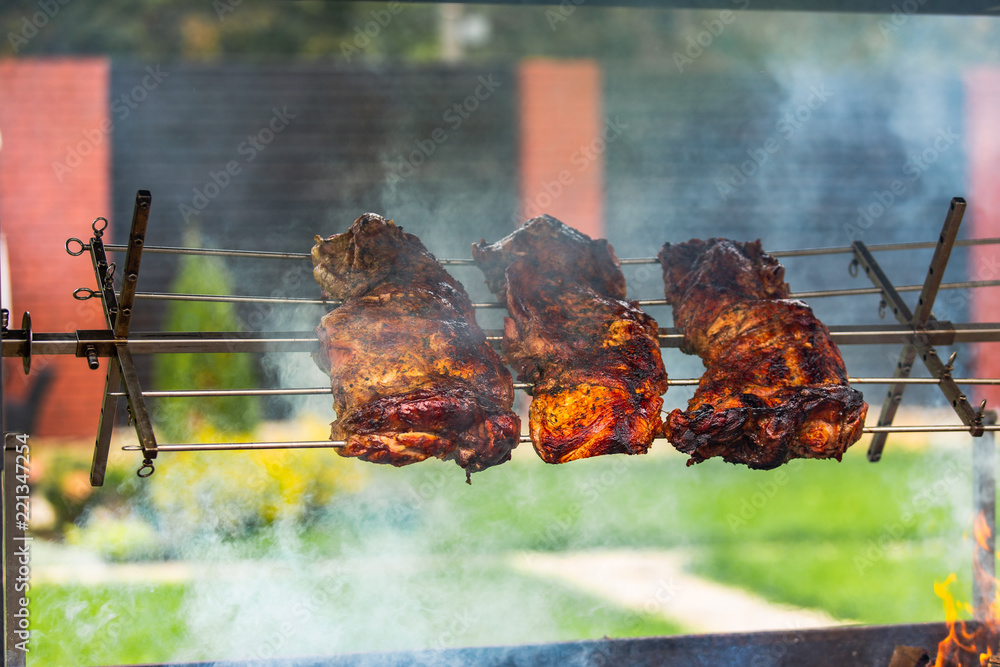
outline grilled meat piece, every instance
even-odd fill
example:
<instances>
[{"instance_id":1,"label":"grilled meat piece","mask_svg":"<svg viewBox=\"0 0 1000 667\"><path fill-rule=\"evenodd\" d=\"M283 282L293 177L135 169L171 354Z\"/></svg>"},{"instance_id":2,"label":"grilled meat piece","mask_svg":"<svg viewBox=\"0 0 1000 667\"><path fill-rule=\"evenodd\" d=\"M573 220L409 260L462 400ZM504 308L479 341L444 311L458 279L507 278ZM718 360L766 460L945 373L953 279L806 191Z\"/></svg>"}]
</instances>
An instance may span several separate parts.
<instances>
[{"instance_id":1,"label":"grilled meat piece","mask_svg":"<svg viewBox=\"0 0 1000 667\"><path fill-rule=\"evenodd\" d=\"M804 302L790 299L782 265L762 251L760 242L742 243L719 238L664 245L658 256L663 269L666 296L674 310L674 325L684 333L683 351L700 355L707 369L686 411L673 410L664 422L664 433L676 449L691 455L688 465L716 456L757 469L772 469L794 458L841 458L845 450L860 438L867 410L862 394L848 385L844 362L828 331Z\"/></svg>"},{"instance_id":2,"label":"grilled meat piece","mask_svg":"<svg viewBox=\"0 0 1000 667\"><path fill-rule=\"evenodd\" d=\"M332 425L331 439L345 439L348 445L338 450L341 455L400 466L434 457L454 460L469 473L505 462L519 441L520 421L512 410L513 392L512 377L476 322L473 308L466 290L451 277L416 237L378 215L367 213L357 219L348 232L323 239L317 236L312 252L315 278L327 296L343 300L343 304L325 315L316 330L322 347L314 359L330 375L337 419Z\"/></svg>"},{"instance_id":3,"label":"grilled meat piece","mask_svg":"<svg viewBox=\"0 0 1000 667\"><path fill-rule=\"evenodd\" d=\"M507 237L489 246L484 240L473 246L473 257L485 275L489 288L506 302L509 315L505 320L502 349L505 359L517 372L517 379L533 383L529 422L530 437L539 456L548 463L561 463L581 458L613 453L644 454L661 427L660 409L667 379L659 349L657 323L625 298L625 282L611 246L604 240L593 240L549 216L534 218Z\"/></svg>"}]
</instances>

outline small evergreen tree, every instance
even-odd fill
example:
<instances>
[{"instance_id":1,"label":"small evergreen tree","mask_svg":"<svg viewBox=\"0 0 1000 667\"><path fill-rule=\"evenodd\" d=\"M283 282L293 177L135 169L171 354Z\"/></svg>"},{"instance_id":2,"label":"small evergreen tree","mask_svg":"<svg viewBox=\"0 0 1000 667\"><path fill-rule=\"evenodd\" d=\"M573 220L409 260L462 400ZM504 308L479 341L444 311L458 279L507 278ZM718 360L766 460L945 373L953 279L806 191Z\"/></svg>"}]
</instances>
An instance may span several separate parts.
<instances>
[{"instance_id":1,"label":"small evergreen tree","mask_svg":"<svg viewBox=\"0 0 1000 667\"><path fill-rule=\"evenodd\" d=\"M152 411L160 436L171 441L191 441L245 439L259 422L261 408L258 396L155 399ZM237 389L257 387L256 369L252 357L242 353L177 353L157 355L154 360L154 385L160 390L195 389ZM168 331L237 331L241 328L234 304L221 302L169 301L167 308L164 328ZM231 293L231 278L223 260L219 257L183 255L180 262L177 276L169 291L176 293L223 295ZM189 245L197 245L189 233L184 240Z\"/></svg>"}]
</instances>

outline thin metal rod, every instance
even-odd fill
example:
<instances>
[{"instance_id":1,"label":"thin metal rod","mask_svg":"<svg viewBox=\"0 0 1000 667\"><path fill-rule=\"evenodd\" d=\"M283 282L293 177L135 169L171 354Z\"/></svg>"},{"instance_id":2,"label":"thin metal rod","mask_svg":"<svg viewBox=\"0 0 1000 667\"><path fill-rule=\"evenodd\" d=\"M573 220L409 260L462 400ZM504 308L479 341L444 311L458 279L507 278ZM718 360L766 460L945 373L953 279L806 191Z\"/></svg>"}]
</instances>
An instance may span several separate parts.
<instances>
[{"instance_id":1,"label":"thin metal rod","mask_svg":"<svg viewBox=\"0 0 1000 667\"><path fill-rule=\"evenodd\" d=\"M853 250L851 246L794 250L786 251L776 251L767 253L775 257L790 257L813 256L831 254L851 254ZM871 251L890 251L924 249L931 249L937 247L937 241L933 242L914 242L868 245L867 248ZM1000 237L975 239L956 240L953 246L974 246L996 244L1000 244Z\"/></svg>"},{"instance_id":2,"label":"thin metal rod","mask_svg":"<svg viewBox=\"0 0 1000 667\"><path fill-rule=\"evenodd\" d=\"M314 388L257 389L209 390L175 390L145 391L141 394L147 398L175 398L198 397L223 397L246 396L303 395L320 395L332 393L331 387L318 387ZM109 392L107 396L126 396L125 392Z\"/></svg>"},{"instance_id":3,"label":"thin metal rod","mask_svg":"<svg viewBox=\"0 0 1000 667\"><path fill-rule=\"evenodd\" d=\"M144 253L206 255L251 258L311 260L311 253L289 253L262 251L242 251L238 250L156 246L144 246ZM853 251L849 245L825 248L811 248L781 251L769 251L770 255L777 258L784 257L799 257L836 254L848 254ZM871 245L867 248L872 251L890 251L935 248L936 242L913 242ZM972 246L994 244L1000 244L1000 238L956 240L954 246ZM619 260L621 265L658 264L657 258L624 258ZM476 266L473 259L438 259L442 265L463 266ZM125 245L107 244L104 248L110 252L122 252L126 250Z\"/></svg>"},{"instance_id":4,"label":"thin metal rod","mask_svg":"<svg viewBox=\"0 0 1000 667\"><path fill-rule=\"evenodd\" d=\"M851 296L871 294L880 294L881 290L874 287L809 291L799 292L790 294L790 298L800 298L798 299L828 297ZM966 289L982 287L991 287L1000 286L1000 280L983 280L981 281L968 281L943 283L937 288L943 290L954 289ZM896 292L916 292L922 289L923 285L905 285L896 287Z\"/></svg>"},{"instance_id":5,"label":"thin metal rod","mask_svg":"<svg viewBox=\"0 0 1000 667\"><path fill-rule=\"evenodd\" d=\"M891 384L896 383L926 385L937 385L941 383L941 380L937 378L917 378L870 377L866 378L849 378L849 383L854 384ZM1000 378L953 378L952 380L957 384L972 385L1000 385Z\"/></svg>"},{"instance_id":6,"label":"thin metal rod","mask_svg":"<svg viewBox=\"0 0 1000 667\"><path fill-rule=\"evenodd\" d=\"M343 448L348 444L344 441L321 440L317 441L259 442L247 443L207 443L159 444L156 448L157 452L214 451L264 450L273 449ZM903 433L942 432L968 432L968 427L961 425L922 425L920 426L903 426L867 427L863 429L864 433L886 432ZM141 451L137 445L123 446L123 451ZM985 431L1000 431L1000 425L984 426ZM527 443L531 441L529 435L521 435L518 443ZM666 440L660 436L653 439L659 441Z\"/></svg>"},{"instance_id":7,"label":"thin metal rod","mask_svg":"<svg viewBox=\"0 0 1000 667\"><path fill-rule=\"evenodd\" d=\"M331 387L309 387L305 388L253 389L207 390L159 390L142 392L143 398L185 398L202 397L269 396L324 395L332 392ZM1000 378L954 378L956 384L973 385L1000 385ZM901 379L888 377L871 377L869 378L849 378L849 384L891 384ZM700 382L699 378L667 379L668 386L697 386ZM933 378L907 378L902 381L907 384L932 385L940 384L940 380ZM534 385L526 382L513 382L514 389L530 389ZM125 391L110 391L106 395L113 398L127 396Z\"/></svg>"},{"instance_id":8,"label":"thin metal rod","mask_svg":"<svg viewBox=\"0 0 1000 667\"><path fill-rule=\"evenodd\" d=\"M863 428L863 433L915 433L926 432L930 433L935 432L970 432L972 427L959 424L953 425L931 425L909 426L899 426L895 425L867 427ZM1000 430L1000 425L982 426L981 431L995 431Z\"/></svg>"},{"instance_id":9,"label":"thin metal rod","mask_svg":"<svg viewBox=\"0 0 1000 667\"><path fill-rule=\"evenodd\" d=\"M131 332L127 341L132 354L187 353L211 353L312 352L318 349L319 343L316 333L309 331L280 332L264 331L260 332ZM92 347L99 358L113 355L115 341L105 330L79 330L75 332L35 332L31 339L32 355L79 355L78 350ZM868 345L906 343L913 335L913 330L898 324L856 325L830 326L831 338L839 345ZM921 331L920 336L932 345L951 345L963 343L1000 342L1000 322L987 323L941 323L941 328ZM2 357L24 357L26 348L25 333L20 330L9 330L2 341ZM661 328L658 336L660 345L665 348L678 347L683 343L683 334L672 328ZM488 342L500 344L503 333L496 328L485 331Z\"/></svg>"},{"instance_id":10,"label":"thin metal rod","mask_svg":"<svg viewBox=\"0 0 1000 667\"><path fill-rule=\"evenodd\" d=\"M225 249L214 249L183 247L146 246L143 251L149 253L233 257L263 259L280 259L306 261L311 261L311 254L298 252L248 251ZM474 266L475 262L471 259L440 259L439 262L444 265ZM122 245L108 244L104 247L111 252L119 252L124 251L126 247Z\"/></svg>"},{"instance_id":11,"label":"thin metal rod","mask_svg":"<svg viewBox=\"0 0 1000 667\"><path fill-rule=\"evenodd\" d=\"M206 451L230 451L253 450L340 448L347 446L345 441L328 441L300 441L278 442L238 443L203 443L181 444L161 444L157 446L157 452ZM122 449L128 451L132 451L136 448L127 446Z\"/></svg>"},{"instance_id":12,"label":"thin metal rod","mask_svg":"<svg viewBox=\"0 0 1000 667\"><path fill-rule=\"evenodd\" d=\"M196 443L174 444L160 444L156 447L159 452L207 451L229 451L283 449L303 449L342 448L348 444L344 441L323 440L321 441L257 442L249 443ZM525 443L530 442L530 437L522 434L519 438L519 443ZM140 451L138 446L124 446L123 451Z\"/></svg>"},{"instance_id":13,"label":"thin metal rod","mask_svg":"<svg viewBox=\"0 0 1000 667\"><path fill-rule=\"evenodd\" d=\"M874 287L839 289L795 292L789 294L789 298L796 299L804 299L851 296L874 294L881 294L881 289ZM941 284L938 289L942 290L957 289L964 289L1000 286L1000 280L984 280L982 281L966 281ZM649 306L670 305L666 299L648 299L636 301L639 306ZM923 285L905 285L896 288L896 292L917 292L923 290Z\"/></svg>"},{"instance_id":14,"label":"thin metal rod","mask_svg":"<svg viewBox=\"0 0 1000 667\"><path fill-rule=\"evenodd\" d=\"M189 294L171 293L141 292L136 294L137 299L160 301L186 301L209 302L256 303L273 303L307 305L337 306L342 303L337 300L329 300L287 297L262 297L227 295Z\"/></svg>"},{"instance_id":15,"label":"thin metal rod","mask_svg":"<svg viewBox=\"0 0 1000 667\"><path fill-rule=\"evenodd\" d=\"M149 253L198 255L209 256L220 256L254 258L307 260L311 258L309 253L286 253L267 251L248 251L183 247L149 246L144 246L144 252ZM121 252L127 250L125 245L108 244L104 247L111 252Z\"/></svg>"},{"instance_id":16,"label":"thin metal rod","mask_svg":"<svg viewBox=\"0 0 1000 667\"><path fill-rule=\"evenodd\" d=\"M175 293L140 292L135 295L136 299L159 301L229 302L236 303L257 303L311 305L333 307L341 305L342 301L331 299L330 300L289 297L264 297L229 295L183 294ZM874 287L792 292L788 298L798 299L855 296L881 293L880 289ZM938 289L965 289L1000 286L1000 280L984 280L942 283ZM640 299L635 302L640 306L665 306L670 304L666 299ZM479 309L505 309L505 304L500 302L474 302L473 307ZM916 292L922 289L923 285L906 285L896 288L898 292Z\"/></svg>"},{"instance_id":17,"label":"thin metal rod","mask_svg":"<svg viewBox=\"0 0 1000 667\"><path fill-rule=\"evenodd\" d=\"M226 295L187 294L175 293L140 292L136 294L136 298L140 299L158 301L226 302L239 303L259 303L282 304L311 305L330 307L335 307L341 305L343 301L332 299L316 299L289 297L266 297ZM505 304L498 302L480 302L471 304L476 309L499 309L504 308Z\"/></svg>"}]
</instances>

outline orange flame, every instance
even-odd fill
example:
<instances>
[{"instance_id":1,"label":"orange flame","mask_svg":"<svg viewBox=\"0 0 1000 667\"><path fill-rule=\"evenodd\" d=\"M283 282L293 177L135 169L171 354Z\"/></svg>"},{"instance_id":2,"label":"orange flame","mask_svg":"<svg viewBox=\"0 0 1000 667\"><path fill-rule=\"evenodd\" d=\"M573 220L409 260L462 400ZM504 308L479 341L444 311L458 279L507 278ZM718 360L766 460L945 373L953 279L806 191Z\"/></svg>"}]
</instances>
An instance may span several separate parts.
<instances>
[{"instance_id":1,"label":"orange flame","mask_svg":"<svg viewBox=\"0 0 1000 667\"><path fill-rule=\"evenodd\" d=\"M988 524L984 513L980 512L974 521L974 534L976 542L981 549L988 551L992 550L990 543L992 539L992 532Z\"/></svg>"},{"instance_id":2,"label":"orange flame","mask_svg":"<svg viewBox=\"0 0 1000 667\"><path fill-rule=\"evenodd\" d=\"M935 667L985 667L993 653L992 648L1000 644L1000 594L995 577L985 569L977 556L974 565L975 583L985 599L992 594L994 600L981 612L986 616L971 628L966 621L958 619L961 612L972 613L972 607L955 599L949 589L957 577L953 572L942 582L934 582L935 593L944 601L945 619L949 632L947 637L939 643ZM980 513L974 521L974 536L979 549L991 554L992 532L984 514Z\"/></svg>"}]
</instances>

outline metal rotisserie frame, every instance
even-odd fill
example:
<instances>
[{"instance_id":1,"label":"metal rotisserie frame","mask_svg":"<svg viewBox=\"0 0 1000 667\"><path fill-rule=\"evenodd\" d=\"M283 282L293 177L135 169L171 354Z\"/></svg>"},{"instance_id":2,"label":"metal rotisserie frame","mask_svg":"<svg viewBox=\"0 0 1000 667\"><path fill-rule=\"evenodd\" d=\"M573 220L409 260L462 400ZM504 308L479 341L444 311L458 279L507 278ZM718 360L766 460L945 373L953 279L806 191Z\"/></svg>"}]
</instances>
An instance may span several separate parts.
<instances>
[{"instance_id":1,"label":"metal rotisserie frame","mask_svg":"<svg viewBox=\"0 0 1000 667\"><path fill-rule=\"evenodd\" d=\"M776 257L840 254L851 255L851 273L863 270L874 284L869 288L793 293L793 298L879 294L885 310L891 310L900 324L861 327L829 326L837 345L900 343L903 347L893 378L851 377L851 384L884 384L890 387L877 423L863 429L874 436L867 456L874 462L880 459L889 432L968 432L973 438L974 492L976 508L985 517L991 538L975 548L975 610L981 620L993 598L995 506L995 413L970 405L960 385L1000 385L1000 378L953 378L954 356L946 362L938 358L935 345L1000 341L1000 323L960 324L936 320L930 312L938 291L1000 285L1000 281L940 282L954 245L998 244L1000 238L956 241L966 202L956 197L951 203L938 241L868 247L859 241L848 247L770 252ZM153 197L144 189L137 194L128 244L107 246L101 239L106 219L95 220L91 241L67 240L66 249L72 256L89 252L99 288L75 290L75 299L101 298L108 328L70 332L34 332L26 312L20 329L9 329L5 312L2 347L3 357L21 357L27 373L33 355L71 354L85 359L93 370L102 356L109 359L106 382L90 478L94 487L103 484L118 400L124 398L140 444L126 448L142 452L141 477L153 473L153 461L161 452L339 447L345 443L326 441L158 444L145 403L145 398L244 395L305 395L330 393L330 388L143 391L131 355L185 352L219 352L314 351L319 343L313 332L188 332L182 333L130 332L129 323L135 299L311 303L335 307L333 301L268 297L185 295L137 291L141 252L239 256L308 262L307 253L275 253L143 246ZM798 665L887 664L894 645L906 644L933 648L947 633L942 623L892 626L862 626L817 630L590 641L528 646L384 653L272 662L277 665L404 664L575 664ZM892 425L907 384L938 384L962 424ZM934 254L924 285L893 286L871 252L934 247ZM15 440L6 437L3 493L5 542L24 537L13 520ZM16 577L16 562L6 553L6 664L20 664L12 643L13 593L10 586ZM683 336L674 329L660 328L660 347L678 347ZM918 307L912 313L899 294L904 291L919 291ZM908 377L918 354L932 377ZM126 252L121 272L108 258L108 252ZM697 378L669 380L670 385L697 385ZM623 264L656 263L652 258L622 259ZM444 265L471 264L471 259L444 259ZM502 332L487 331L488 339L498 345ZM666 304L665 300L639 300L641 306ZM495 302L475 304L479 308L503 307Z\"/></svg>"}]
</instances>

